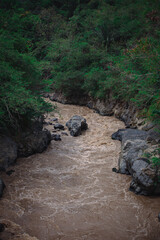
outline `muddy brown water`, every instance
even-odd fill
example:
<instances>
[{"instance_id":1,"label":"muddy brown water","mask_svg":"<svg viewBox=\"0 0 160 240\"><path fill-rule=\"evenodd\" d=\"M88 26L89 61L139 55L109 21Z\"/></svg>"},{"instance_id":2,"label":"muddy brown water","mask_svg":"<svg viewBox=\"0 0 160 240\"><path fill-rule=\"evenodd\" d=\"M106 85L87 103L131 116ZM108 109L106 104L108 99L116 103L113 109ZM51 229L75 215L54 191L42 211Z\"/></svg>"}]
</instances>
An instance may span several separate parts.
<instances>
[{"instance_id":1,"label":"muddy brown water","mask_svg":"<svg viewBox=\"0 0 160 240\"><path fill-rule=\"evenodd\" d=\"M84 116L90 128L79 137L63 136L61 142L52 141L47 150L41 154L37 154L27 158L18 159L17 164L11 169L16 170L10 177L3 173L3 178L7 187L0 202L0 221L11 225L9 230L0 235L3 240L15 239L62 240L160 240L160 224L157 218L160 208L160 198L156 197L150 197L138 196L128 190L131 179L130 176L122 175L112 172L112 168L117 166L118 158L120 150L120 142L114 141L110 138L111 134L124 126L122 122L112 117L101 116L86 107L82 107L69 105L64 105L57 103L59 113L51 114L49 118L58 117L60 123L64 124L71 117L76 114ZM53 125L48 127L53 130Z\"/></svg>"}]
</instances>

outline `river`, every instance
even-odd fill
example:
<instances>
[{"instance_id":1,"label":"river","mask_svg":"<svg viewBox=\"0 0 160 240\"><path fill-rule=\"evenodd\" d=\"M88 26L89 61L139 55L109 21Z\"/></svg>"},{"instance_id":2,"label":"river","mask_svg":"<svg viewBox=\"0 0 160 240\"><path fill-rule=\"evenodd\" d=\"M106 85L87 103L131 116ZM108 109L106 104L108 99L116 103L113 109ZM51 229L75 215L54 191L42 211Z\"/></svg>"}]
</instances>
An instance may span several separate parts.
<instances>
[{"instance_id":1,"label":"river","mask_svg":"<svg viewBox=\"0 0 160 240\"><path fill-rule=\"evenodd\" d=\"M63 105L57 102L58 112L49 114L48 118L58 117L60 123L64 124L74 115L80 115L86 118L89 128L80 137L62 136L62 141L52 141L47 150L41 154L36 154L27 158L22 158L17 160L17 164L12 168L15 172L10 176L3 173L2 177L7 187L0 202L0 221L8 224L9 231L2 233L0 238L3 240L27 240L31 239L46 240L160 240L160 224L157 217L160 210L160 197L152 197L138 196L128 190L131 179L130 176L123 175L112 172L112 168L117 166L120 149L120 142L111 140L111 134L119 129L124 127L124 123L113 117L101 116L86 107L67 105ZM50 130L54 127L49 126Z\"/></svg>"}]
</instances>

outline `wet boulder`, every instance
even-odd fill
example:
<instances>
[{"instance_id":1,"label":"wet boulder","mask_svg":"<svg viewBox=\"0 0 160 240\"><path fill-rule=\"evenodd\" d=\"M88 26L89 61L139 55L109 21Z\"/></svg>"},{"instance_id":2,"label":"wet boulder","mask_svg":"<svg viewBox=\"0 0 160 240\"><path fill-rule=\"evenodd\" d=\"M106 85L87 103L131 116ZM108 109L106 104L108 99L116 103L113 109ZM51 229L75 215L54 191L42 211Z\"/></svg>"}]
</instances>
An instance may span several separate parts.
<instances>
[{"instance_id":1,"label":"wet boulder","mask_svg":"<svg viewBox=\"0 0 160 240\"><path fill-rule=\"evenodd\" d=\"M0 179L0 199L2 197L5 186L5 185L2 179Z\"/></svg>"},{"instance_id":2,"label":"wet boulder","mask_svg":"<svg viewBox=\"0 0 160 240\"><path fill-rule=\"evenodd\" d=\"M16 161L17 155L17 145L10 137L4 136L0 136L0 144L1 148L0 155L0 168L1 170L5 170L6 169Z\"/></svg>"},{"instance_id":3,"label":"wet boulder","mask_svg":"<svg viewBox=\"0 0 160 240\"><path fill-rule=\"evenodd\" d=\"M18 156L21 157L26 157L31 155L35 153L41 153L46 149L49 144L51 140L51 134L48 130L45 130L41 131L37 131L30 133L29 133L22 139L21 140L18 145Z\"/></svg>"},{"instance_id":4,"label":"wet boulder","mask_svg":"<svg viewBox=\"0 0 160 240\"><path fill-rule=\"evenodd\" d=\"M133 140L137 139L142 140L146 140L148 135L146 131L144 131L136 129L119 129L118 131L112 134L111 138L114 140L118 140L124 142L127 140Z\"/></svg>"},{"instance_id":5,"label":"wet boulder","mask_svg":"<svg viewBox=\"0 0 160 240\"><path fill-rule=\"evenodd\" d=\"M149 147L148 143L148 139L149 133L145 131L134 129L121 129L116 132L117 133L112 134L112 139L114 139L118 140L122 142L121 147L121 151L119 159L119 169L116 171L123 174L130 174L132 177L132 181L130 185L130 190L135 192L136 194L151 195L156 194L154 195L159 195L160 193L160 184L158 180L160 176L159 175L155 168L153 168L149 160L148 159L143 157L145 152Z\"/></svg>"},{"instance_id":6,"label":"wet boulder","mask_svg":"<svg viewBox=\"0 0 160 240\"><path fill-rule=\"evenodd\" d=\"M61 141L61 136L58 134L52 134L51 136L51 140L60 141Z\"/></svg>"},{"instance_id":7,"label":"wet boulder","mask_svg":"<svg viewBox=\"0 0 160 240\"><path fill-rule=\"evenodd\" d=\"M141 158L134 161L131 167L132 171L132 177L133 177L132 181L130 185L130 190L135 192L136 194L147 195L160 194L160 183L158 183L158 178L157 173L155 168L153 168L148 160L144 158Z\"/></svg>"},{"instance_id":8,"label":"wet boulder","mask_svg":"<svg viewBox=\"0 0 160 240\"><path fill-rule=\"evenodd\" d=\"M88 124L86 123L86 119L81 116L76 115L72 117L66 124L66 125L68 128L70 132L71 136L77 136L81 135L81 133L82 131L87 129L88 128Z\"/></svg>"},{"instance_id":9,"label":"wet boulder","mask_svg":"<svg viewBox=\"0 0 160 240\"><path fill-rule=\"evenodd\" d=\"M61 124L57 123L54 125L54 129L57 129L64 130L64 126Z\"/></svg>"},{"instance_id":10,"label":"wet boulder","mask_svg":"<svg viewBox=\"0 0 160 240\"><path fill-rule=\"evenodd\" d=\"M119 172L125 174L132 174L132 169L131 167L134 161L141 157L143 154L145 149L147 149L147 144L144 140L136 139L134 140L127 140L123 142L122 143L121 148L121 152L119 160Z\"/></svg>"}]
</instances>

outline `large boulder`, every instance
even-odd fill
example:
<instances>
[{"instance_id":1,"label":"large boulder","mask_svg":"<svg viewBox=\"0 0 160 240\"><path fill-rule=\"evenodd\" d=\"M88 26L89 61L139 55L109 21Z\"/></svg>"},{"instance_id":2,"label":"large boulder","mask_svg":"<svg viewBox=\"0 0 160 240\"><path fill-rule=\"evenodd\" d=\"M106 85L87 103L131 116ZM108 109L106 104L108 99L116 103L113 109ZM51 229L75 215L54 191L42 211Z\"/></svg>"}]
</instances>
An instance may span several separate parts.
<instances>
[{"instance_id":1,"label":"large boulder","mask_svg":"<svg viewBox=\"0 0 160 240\"><path fill-rule=\"evenodd\" d=\"M68 128L70 132L71 136L79 136L84 129L85 131L88 127L88 124L86 123L86 119L80 116L76 115L72 117L66 124L66 125Z\"/></svg>"},{"instance_id":2,"label":"large boulder","mask_svg":"<svg viewBox=\"0 0 160 240\"><path fill-rule=\"evenodd\" d=\"M116 171L123 174L130 174L132 177L132 181L130 186L130 190L131 190L138 194L149 195L156 194L160 194L160 184L158 180L160 176L156 169L152 167L152 165L148 159L143 157L144 156L144 152L149 148L148 142L148 138L150 133L148 132L135 129L121 129L116 132L117 133L112 134L112 139L118 140L122 142L121 147L121 153L119 159L119 169Z\"/></svg>"},{"instance_id":3,"label":"large boulder","mask_svg":"<svg viewBox=\"0 0 160 240\"><path fill-rule=\"evenodd\" d=\"M141 157L143 155L144 151L148 147L146 141L144 140L139 139L135 139L133 140L127 140L123 142L122 142L120 158L119 159L119 172L125 174L132 174L132 170L131 167L134 161Z\"/></svg>"},{"instance_id":4,"label":"large boulder","mask_svg":"<svg viewBox=\"0 0 160 240\"><path fill-rule=\"evenodd\" d=\"M26 157L31 155L35 153L41 153L46 149L49 144L51 140L51 134L48 130L45 130L41 131L36 131L32 133L30 133L22 139L18 145L18 157Z\"/></svg>"},{"instance_id":5,"label":"large boulder","mask_svg":"<svg viewBox=\"0 0 160 240\"><path fill-rule=\"evenodd\" d=\"M0 144L1 148L0 155L0 170L5 170L16 161L17 155L17 145L10 137L4 136L0 136Z\"/></svg>"},{"instance_id":6,"label":"large boulder","mask_svg":"<svg viewBox=\"0 0 160 240\"><path fill-rule=\"evenodd\" d=\"M132 181L130 185L130 190L135 192L136 194L149 195L155 194L158 195L160 194L160 183L158 182L158 178L157 173L155 168L152 168L151 164L145 159L143 158L141 158L134 161L131 167L132 171L132 177L133 177Z\"/></svg>"},{"instance_id":7,"label":"large boulder","mask_svg":"<svg viewBox=\"0 0 160 240\"><path fill-rule=\"evenodd\" d=\"M111 137L113 138L111 139L118 140L124 142L127 140L136 140L134 139L142 140L146 140L148 135L149 134L145 131L140 130L136 129L119 129L117 132L113 133Z\"/></svg>"}]
</instances>

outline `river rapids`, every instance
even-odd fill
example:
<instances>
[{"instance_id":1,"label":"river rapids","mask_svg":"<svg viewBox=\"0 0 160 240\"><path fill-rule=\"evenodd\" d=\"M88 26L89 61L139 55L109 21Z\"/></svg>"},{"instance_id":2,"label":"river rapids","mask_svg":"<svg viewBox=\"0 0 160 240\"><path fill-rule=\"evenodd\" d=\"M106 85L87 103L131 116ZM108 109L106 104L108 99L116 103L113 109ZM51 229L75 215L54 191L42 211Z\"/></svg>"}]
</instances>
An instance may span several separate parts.
<instances>
[{"instance_id":1,"label":"river rapids","mask_svg":"<svg viewBox=\"0 0 160 240\"><path fill-rule=\"evenodd\" d=\"M60 123L64 124L74 115L80 115L86 118L89 128L80 137L75 137L62 135L62 141L52 141L47 150L41 154L36 154L27 158L18 159L16 164L13 168L14 172L10 177L3 172L2 177L7 187L0 202L0 222L6 223L6 230L0 234L0 239L5 240L93 240L160 240L160 224L157 217L160 210L160 198L156 197L150 197L138 196L128 190L131 179L130 176L123 175L112 172L112 167L117 167L120 150L120 142L111 140L111 134L124 126L122 122L113 117L101 116L85 107L57 104L58 113L51 113L48 118L58 117ZM54 126L46 126L52 131Z\"/></svg>"}]
</instances>

